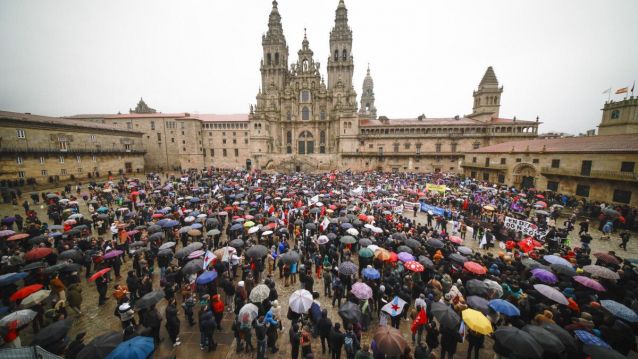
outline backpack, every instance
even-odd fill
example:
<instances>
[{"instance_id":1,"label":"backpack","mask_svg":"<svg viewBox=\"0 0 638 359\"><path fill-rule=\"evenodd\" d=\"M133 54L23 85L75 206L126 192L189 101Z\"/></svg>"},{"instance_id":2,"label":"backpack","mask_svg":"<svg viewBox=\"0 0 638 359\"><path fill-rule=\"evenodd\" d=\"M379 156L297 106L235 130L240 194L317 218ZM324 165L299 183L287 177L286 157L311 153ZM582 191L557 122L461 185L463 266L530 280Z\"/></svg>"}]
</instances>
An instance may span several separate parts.
<instances>
[{"instance_id":1,"label":"backpack","mask_svg":"<svg viewBox=\"0 0 638 359\"><path fill-rule=\"evenodd\" d=\"M352 335L348 334L347 333L344 339L344 347L347 353L354 353L355 350L354 345L354 338Z\"/></svg>"}]
</instances>

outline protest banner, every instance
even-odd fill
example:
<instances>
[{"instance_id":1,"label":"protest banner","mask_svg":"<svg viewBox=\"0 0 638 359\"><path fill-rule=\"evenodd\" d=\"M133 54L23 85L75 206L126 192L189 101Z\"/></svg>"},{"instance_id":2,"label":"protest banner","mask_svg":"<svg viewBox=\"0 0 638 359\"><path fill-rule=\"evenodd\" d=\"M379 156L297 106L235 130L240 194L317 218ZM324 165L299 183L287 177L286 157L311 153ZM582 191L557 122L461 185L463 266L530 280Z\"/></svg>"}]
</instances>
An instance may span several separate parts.
<instances>
[{"instance_id":1,"label":"protest banner","mask_svg":"<svg viewBox=\"0 0 638 359\"><path fill-rule=\"evenodd\" d=\"M441 193L445 193L446 190L446 186L444 185L434 185L436 184L427 183L426 186L426 190L429 191L433 191Z\"/></svg>"},{"instance_id":2,"label":"protest banner","mask_svg":"<svg viewBox=\"0 0 638 359\"><path fill-rule=\"evenodd\" d=\"M446 211L442 208L430 205L425 203L421 203L421 212L427 212L429 211L433 213L431 214L442 216L444 216L445 212Z\"/></svg>"},{"instance_id":3,"label":"protest banner","mask_svg":"<svg viewBox=\"0 0 638 359\"><path fill-rule=\"evenodd\" d=\"M544 239L546 235L546 231L541 231L536 224L527 221L514 218L510 217L506 217L505 220L504 225L506 229L511 230L518 232L522 232L525 236L532 236L540 240Z\"/></svg>"}]
</instances>

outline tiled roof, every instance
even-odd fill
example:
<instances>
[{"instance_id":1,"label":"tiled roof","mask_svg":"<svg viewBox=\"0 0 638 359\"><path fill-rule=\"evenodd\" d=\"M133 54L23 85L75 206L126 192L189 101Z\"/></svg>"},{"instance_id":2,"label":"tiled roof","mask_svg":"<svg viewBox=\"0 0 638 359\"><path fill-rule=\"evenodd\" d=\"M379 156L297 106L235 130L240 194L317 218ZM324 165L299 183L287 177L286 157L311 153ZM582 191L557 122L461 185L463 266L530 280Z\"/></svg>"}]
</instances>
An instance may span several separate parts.
<instances>
[{"instance_id":1,"label":"tiled roof","mask_svg":"<svg viewBox=\"0 0 638 359\"><path fill-rule=\"evenodd\" d=\"M638 152L638 135L634 134L628 134L624 135L586 136L562 138L526 140L507 142L489 146L469 151L471 153L510 153L543 152L547 153L558 152L602 153L609 152Z\"/></svg>"},{"instance_id":2,"label":"tiled roof","mask_svg":"<svg viewBox=\"0 0 638 359\"><path fill-rule=\"evenodd\" d=\"M495 118L488 122L482 122L478 120L466 117L457 118L424 118L422 121L417 118L401 119L390 119L386 124L376 118L376 120L368 119L361 119L359 123L361 127L374 126L402 126L406 125L411 126L446 125L478 125L501 124L528 124L537 123L534 121L526 121L501 118Z\"/></svg>"},{"instance_id":3,"label":"tiled roof","mask_svg":"<svg viewBox=\"0 0 638 359\"><path fill-rule=\"evenodd\" d=\"M245 122L249 120L249 114L224 114L220 115L214 114L199 114L197 115L193 115L191 116L206 122Z\"/></svg>"},{"instance_id":4,"label":"tiled roof","mask_svg":"<svg viewBox=\"0 0 638 359\"><path fill-rule=\"evenodd\" d=\"M25 122L36 123L54 126L69 126L80 127L90 129L101 129L121 132L136 133L141 133L140 131L136 131L118 128L112 126L79 120L46 116L36 115L28 113L21 113L6 111L0 111L0 120L4 119L9 120L16 120Z\"/></svg>"},{"instance_id":5,"label":"tiled roof","mask_svg":"<svg viewBox=\"0 0 638 359\"><path fill-rule=\"evenodd\" d=\"M191 119L200 120L206 122L239 122L248 121L249 115L247 114L199 114L189 113L183 112L185 113L160 113L138 114L128 114L108 115L104 117L107 119L132 119L155 118L173 118L177 120L184 120Z\"/></svg>"},{"instance_id":6,"label":"tiled roof","mask_svg":"<svg viewBox=\"0 0 638 359\"><path fill-rule=\"evenodd\" d=\"M186 113L161 113L157 113L137 114L138 113L126 114L118 114L105 116L106 119L115 119L122 118L126 119L131 118L131 119L138 118L173 118L188 117Z\"/></svg>"}]
</instances>

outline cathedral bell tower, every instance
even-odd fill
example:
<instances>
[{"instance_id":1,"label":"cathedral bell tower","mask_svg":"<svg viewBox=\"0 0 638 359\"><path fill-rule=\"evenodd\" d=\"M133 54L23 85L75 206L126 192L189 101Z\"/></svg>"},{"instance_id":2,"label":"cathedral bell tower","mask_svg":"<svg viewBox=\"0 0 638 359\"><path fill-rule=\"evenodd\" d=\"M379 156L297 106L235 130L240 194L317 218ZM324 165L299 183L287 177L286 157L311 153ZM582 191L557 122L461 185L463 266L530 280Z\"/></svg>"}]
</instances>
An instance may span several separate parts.
<instances>
[{"instance_id":1,"label":"cathedral bell tower","mask_svg":"<svg viewBox=\"0 0 638 359\"><path fill-rule=\"evenodd\" d=\"M279 13L276 0L272 2L272 9L269 16L268 29L267 33L262 36L263 55L260 69L262 77L262 84L261 88L265 90L274 87L280 90L284 88L287 75L288 61L288 49L281 22L281 17Z\"/></svg>"},{"instance_id":2,"label":"cathedral bell tower","mask_svg":"<svg viewBox=\"0 0 638 359\"><path fill-rule=\"evenodd\" d=\"M367 74L364 79L363 83L361 99L361 104L359 112L360 117L366 117L372 119L376 119L377 115L377 110L375 106L374 87L373 80L370 73L370 68L368 64Z\"/></svg>"},{"instance_id":3,"label":"cathedral bell tower","mask_svg":"<svg viewBox=\"0 0 638 359\"><path fill-rule=\"evenodd\" d=\"M490 65L487 69L478 87L478 90L473 92L474 102L472 114L468 116L468 117L487 122L494 118L499 118L500 102L500 98L503 91L503 87L499 87L499 83L492 67Z\"/></svg>"},{"instance_id":4,"label":"cathedral bell tower","mask_svg":"<svg viewBox=\"0 0 638 359\"><path fill-rule=\"evenodd\" d=\"M352 32L348 24L347 11L344 0L340 0L336 10L335 25L330 34L330 55L327 66L328 76L328 90L332 90L340 80L342 82L345 89L351 89L354 67L352 52Z\"/></svg>"}]
</instances>

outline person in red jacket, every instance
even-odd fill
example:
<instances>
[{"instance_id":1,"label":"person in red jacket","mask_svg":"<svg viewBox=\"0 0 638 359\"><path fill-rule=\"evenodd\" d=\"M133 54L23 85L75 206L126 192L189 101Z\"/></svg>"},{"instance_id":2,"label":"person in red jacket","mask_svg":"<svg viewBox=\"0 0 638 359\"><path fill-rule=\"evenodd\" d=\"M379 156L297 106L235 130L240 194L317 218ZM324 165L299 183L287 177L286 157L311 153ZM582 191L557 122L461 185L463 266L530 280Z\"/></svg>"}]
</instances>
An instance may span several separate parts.
<instances>
[{"instance_id":1,"label":"person in red jacket","mask_svg":"<svg viewBox=\"0 0 638 359\"><path fill-rule=\"evenodd\" d=\"M217 326L217 327L221 332L221 323L223 316L225 307L223 302L219 294L215 294L212 298L211 303L211 305Z\"/></svg>"}]
</instances>

